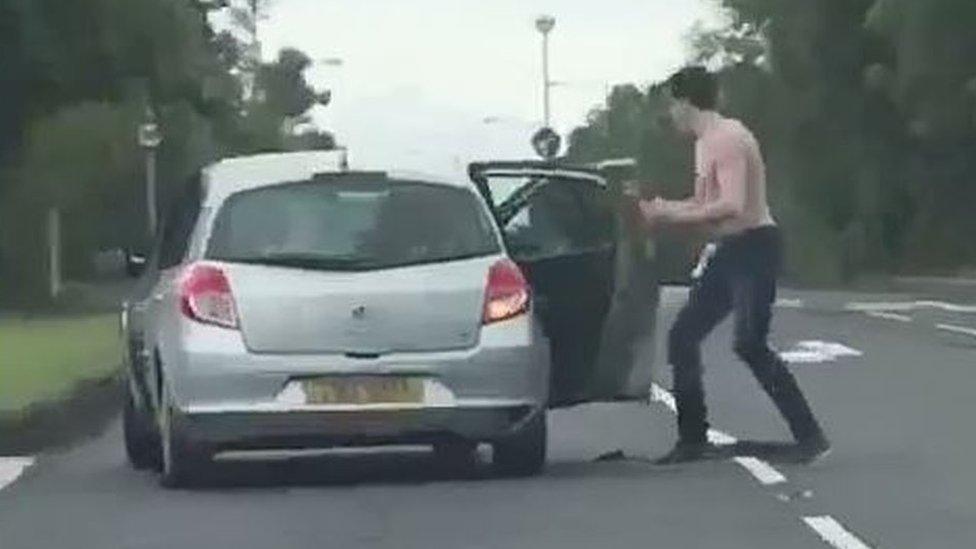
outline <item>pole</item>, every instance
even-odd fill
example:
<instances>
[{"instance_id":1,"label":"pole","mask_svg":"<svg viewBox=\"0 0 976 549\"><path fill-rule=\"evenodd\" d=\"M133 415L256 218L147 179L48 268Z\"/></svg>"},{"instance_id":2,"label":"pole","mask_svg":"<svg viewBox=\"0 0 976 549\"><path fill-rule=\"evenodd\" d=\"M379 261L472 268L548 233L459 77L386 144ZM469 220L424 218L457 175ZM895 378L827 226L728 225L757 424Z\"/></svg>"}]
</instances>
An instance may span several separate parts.
<instances>
[{"instance_id":1,"label":"pole","mask_svg":"<svg viewBox=\"0 0 976 549\"><path fill-rule=\"evenodd\" d=\"M147 148L146 167L146 191L148 230L150 238L154 238L158 227L157 208L156 161L156 152L154 147Z\"/></svg>"},{"instance_id":2,"label":"pole","mask_svg":"<svg viewBox=\"0 0 976 549\"><path fill-rule=\"evenodd\" d=\"M53 300L58 297L62 291L61 264L61 232L60 213L57 207L53 207L48 210L47 222L49 249L49 286L50 296Z\"/></svg>"},{"instance_id":3,"label":"pole","mask_svg":"<svg viewBox=\"0 0 976 549\"><path fill-rule=\"evenodd\" d=\"M550 111L550 92L551 86L549 70L549 57L548 53L549 37L549 32L543 32L543 81L544 103L544 121L545 127L550 127L551 120Z\"/></svg>"}]
</instances>

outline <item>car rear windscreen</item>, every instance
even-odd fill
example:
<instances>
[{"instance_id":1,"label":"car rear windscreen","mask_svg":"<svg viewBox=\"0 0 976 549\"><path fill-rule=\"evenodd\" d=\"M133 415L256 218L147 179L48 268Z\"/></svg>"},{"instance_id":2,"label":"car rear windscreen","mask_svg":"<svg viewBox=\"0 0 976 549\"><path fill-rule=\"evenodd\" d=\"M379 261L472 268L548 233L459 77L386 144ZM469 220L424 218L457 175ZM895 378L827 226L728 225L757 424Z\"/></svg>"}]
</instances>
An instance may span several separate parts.
<instances>
[{"instance_id":1,"label":"car rear windscreen","mask_svg":"<svg viewBox=\"0 0 976 549\"><path fill-rule=\"evenodd\" d=\"M213 260L313 269L346 271L373 270L486 256L500 253L500 245L478 195L466 189L426 183L391 180L347 180L337 179L285 184L239 193L226 201L216 217L206 256Z\"/></svg>"}]
</instances>

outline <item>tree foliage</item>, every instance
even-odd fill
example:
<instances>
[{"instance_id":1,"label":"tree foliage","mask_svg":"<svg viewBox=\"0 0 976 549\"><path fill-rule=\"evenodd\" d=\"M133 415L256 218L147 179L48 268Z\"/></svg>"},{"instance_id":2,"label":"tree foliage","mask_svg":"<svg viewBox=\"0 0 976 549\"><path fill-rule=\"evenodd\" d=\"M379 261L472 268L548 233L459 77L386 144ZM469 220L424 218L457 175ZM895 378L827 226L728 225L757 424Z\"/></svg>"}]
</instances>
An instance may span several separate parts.
<instances>
[{"instance_id":1,"label":"tree foliage","mask_svg":"<svg viewBox=\"0 0 976 549\"><path fill-rule=\"evenodd\" d=\"M0 221L0 295L6 300L16 297L35 303L42 291L45 270L43 221L46 210L57 206L64 215L68 275L84 276L93 252L103 247L145 245L144 152L137 146L136 133L149 105L155 110L164 139L158 153L159 195L163 208L185 178L206 163L222 156L264 151L335 147L332 135L314 129L297 136L290 130L321 97L303 77L311 60L298 50L284 50L274 61L254 65L256 93L247 96L242 71L249 45L231 30L216 32L209 23L210 10L221 3L189 0L0 0ZM266 2L246 2L258 16Z\"/></svg>"},{"instance_id":2,"label":"tree foliage","mask_svg":"<svg viewBox=\"0 0 976 549\"><path fill-rule=\"evenodd\" d=\"M769 166L772 201L791 242L790 270L794 277L821 283L849 279L863 272L945 271L976 262L976 245L970 237L976 226L968 207L976 197L976 39L976 3L961 0L723 0L733 16L729 28L698 32L692 37L693 61L722 65L723 110L745 121L761 139ZM654 131L665 110L655 86L644 93L645 111L631 123L646 128L640 138L626 137L637 149L645 175L688 184L691 172L683 168L670 131ZM605 121L626 116L631 107L611 101L609 109L595 112L588 125L573 132L571 154L584 158L603 147L622 153L634 147L611 144Z\"/></svg>"}]
</instances>

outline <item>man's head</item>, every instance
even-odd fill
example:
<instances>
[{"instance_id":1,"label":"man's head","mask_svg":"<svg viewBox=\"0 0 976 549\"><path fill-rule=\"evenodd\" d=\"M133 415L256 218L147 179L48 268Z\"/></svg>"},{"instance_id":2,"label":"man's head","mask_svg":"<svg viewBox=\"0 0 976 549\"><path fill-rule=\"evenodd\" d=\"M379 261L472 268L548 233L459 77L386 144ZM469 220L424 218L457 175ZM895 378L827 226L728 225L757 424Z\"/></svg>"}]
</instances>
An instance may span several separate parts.
<instances>
[{"instance_id":1,"label":"man's head","mask_svg":"<svg viewBox=\"0 0 976 549\"><path fill-rule=\"evenodd\" d=\"M670 113L673 122L677 130L684 133L694 133L696 122L702 112L716 110L718 101L719 89L717 78L704 67L692 66L682 69L670 77L667 83L667 88L672 99Z\"/></svg>"}]
</instances>

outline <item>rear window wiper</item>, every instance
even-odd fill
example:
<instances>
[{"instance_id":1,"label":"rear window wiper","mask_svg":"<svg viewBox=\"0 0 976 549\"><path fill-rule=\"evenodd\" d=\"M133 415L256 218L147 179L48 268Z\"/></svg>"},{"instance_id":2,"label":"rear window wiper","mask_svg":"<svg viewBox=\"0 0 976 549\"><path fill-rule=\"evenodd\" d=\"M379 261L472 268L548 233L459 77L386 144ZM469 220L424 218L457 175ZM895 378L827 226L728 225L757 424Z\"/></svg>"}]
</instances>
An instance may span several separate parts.
<instances>
[{"instance_id":1,"label":"rear window wiper","mask_svg":"<svg viewBox=\"0 0 976 549\"><path fill-rule=\"evenodd\" d=\"M233 263L289 267L304 269L345 271L362 269L375 262L370 258L364 258L360 256L320 256L312 254L288 253L276 253L257 256L241 257L216 257L212 259Z\"/></svg>"}]
</instances>

